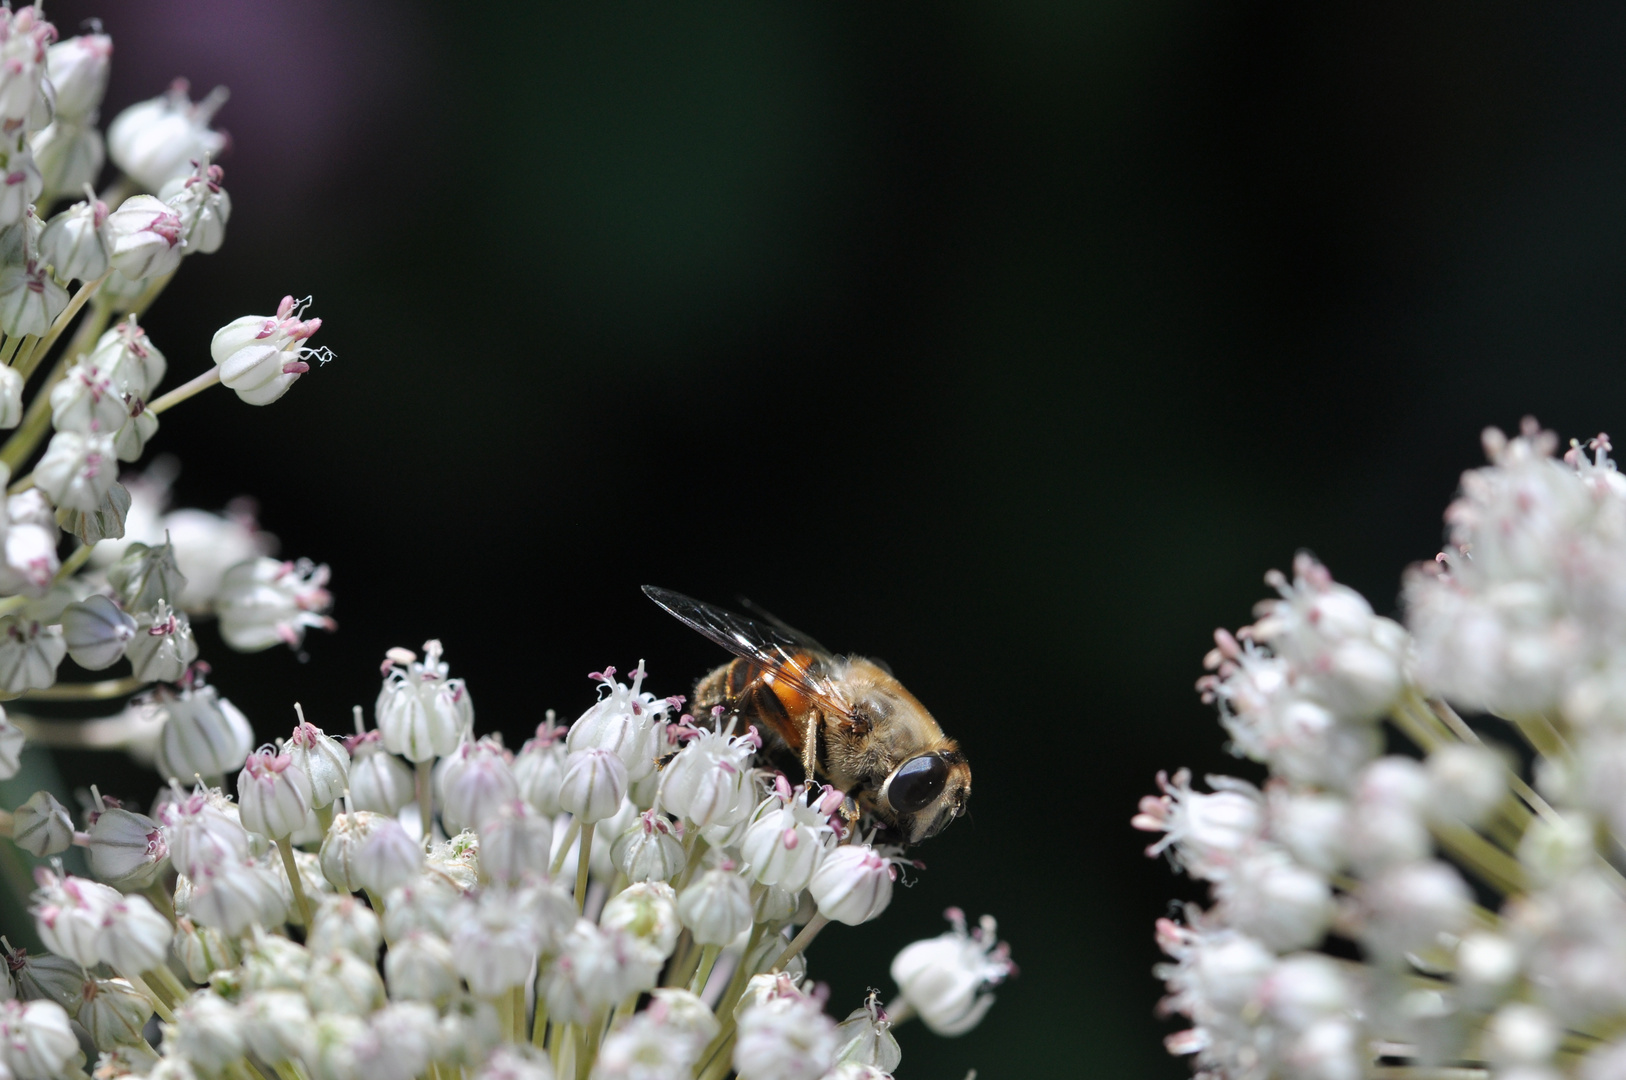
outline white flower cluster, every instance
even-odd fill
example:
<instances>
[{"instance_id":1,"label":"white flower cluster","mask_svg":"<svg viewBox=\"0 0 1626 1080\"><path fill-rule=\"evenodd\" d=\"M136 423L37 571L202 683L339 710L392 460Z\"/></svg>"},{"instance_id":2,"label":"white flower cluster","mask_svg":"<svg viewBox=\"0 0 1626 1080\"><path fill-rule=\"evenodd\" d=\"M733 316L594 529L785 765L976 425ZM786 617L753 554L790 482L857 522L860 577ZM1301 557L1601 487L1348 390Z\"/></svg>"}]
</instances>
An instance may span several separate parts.
<instances>
[{"instance_id":1,"label":"white flower cluster","mask_svg":"<svg viewBox=\"0 0 1626 1080\"><path fill-rule=\"evenodd\" d=\"M138 743L190 778L193 764L208 778L241 766L248 750L236 736L201 754L177 755L172 745L214 698L190 686L198 651L191 620L216 616L227 645L242 652L301 643L307 628L332 626L326 566L270 559L270 546L248 520L183 509L165 513L166 468L120 483L120 463L137 461L157 433L160 413L219 381L253 404L269 404L325 354L305 344L322 323L289 297L273 315L238 318L216 333L210 370L161 395L170 364L139 323L187 255L212 253L222 245L232 205L210 156L224 148L224 137L208 128L224 90L193 105L183 84L119 114L104 141L96 122L108 79L112 41L99 31L61 41L38 7L0 8L0 430L12 430L0 453L0 696L102 701L152 690L117 717L105 718L98 743ZM83 729L0 715L0 747L26 731L61 743ZM89 683L58 682L60 665L66 659L97 673L127 660L129 675ZM99 196L94 189L109 156L120 174ZM0 753L0 778L12 776L20 763L16 752ZM53 216L52 206L76 198Z\"/></svg>"},{"instance_id":2,"label":"white flower cluster","mask_svg":"<svg viewBox=\"0 0 1626 1080\"><path fill-rule=\"evenodd\" d=\"M1557 458L1557 438L1528 421L1517 438L1490 429L1484 439L1490 466L1467 473L1449 511L1447 551L1406 573L1404 596L1408 630L1384 619L1307 555L1298 557L1293 582L1271 575L1281 598L1261 605L1257 623L1234 636L1221 630L1199 689L1219 710L1235 751L1269 768L1263 788L1232 777L1210 777L1207 793L1193 788L1188 771L1157 777L1163 794L1144 798L1133 825L1163 835L1147 850L1211 885L1212 905L1158 922L1157 941L1172 960L1156 969L1169 988L1162 1007L1193 1025L1168 1039L1170 1052L1194 1055L1200 1076L1345 1080L1374 1076L1606 1080L1626 1073L1626 847L1626 502L1626 488L1603 435ZM1411 746L1385 755L1386 735L1402 736ZM1461 714L1495 716L1496 726L1470 725ZM1498 747L1496 735L1524 745Z\"/></svg>"},{"instance_id":3,"label":"white flower cluster","mask_svg":"<svg viewBox=\"0 0 1626 1080\"><path fill-rule=\"evenodd\" d=\"M42 860L30 909L43 954L0 943L0 1080L83 1080L90 1048L96 1080L408 1080L743 1076L747 1080L885 1080L902 1057L891 1026L913 1016L943 1035L975 1027L1012 966L990 919L970 933L956 911L949 934L905 948L892 968L900 992L887 1011L874 994L840 1024L823 1014L824 989L806 979L806 947L828 923L863 924L887 909L903 855L842 814L849 801L829 788L796 790L765 766L757 733L716 715L700 723L644 690L642 664L625 683L606 668L597 701L568 731L547 719L516 755L496 736L476 737L469 688L451 674L439 642L388 651L371 731L356 707L353 735L341 741L303 718L285 738L258 746L249 718L205 679L192 620L214 618L226 643L241 652L301 643L309 628L332 629L327 566L278 559L244 507L219 515L167 506L174 466L162 460L120 483L119 465L142 457L164 411L219 382L253 406L275 402L326 353L307 344L322 324L290 295L271 314L236 318L213 335L210 369L161 393L170 366L140 322L186 257L219 249L231 211L210 123L226 92L193 103L184 83L120 113L103 137L96 127L112 45L100 32L59 42L37 7L0 8L0 430L13 430L0 456L0 696L29 703L119 701L118 713L82 721L0 713L0 780L24 769L23 743L124 749L168 781L144 808L91 791L79 820L47 790L0 814L0 837ZM87 681L57 680L64 658L93 673L127 662L130 674ZM99 195L93 187L109 158L119 173ZM88 877L67 872L62 856L84 856Z\"/></svg>"},{"instance_id":4,"label":"white flower cluster","mask_svg":"<svg viewBox=\"0 0 1626 1080\"><path fill-rule=\"evenodd\" d=\"M827 922L865 923L888 906L899 853L869 844L835 812L843 801L828 789L799 791L758 763L759 738L717 718L708 728L642 689L643 665L623 684L611 668L595 676L602 694L567 732L547 719L517 755L494 736L474 737L472 697L431 640L422 653L390 649L374 714L376 726L342 743L301 718L288 738L248 753L249 724L209 687L192 686L176 695L160 756L172 778L146 816L101 798L83 832L45 791L12 815L13 839L44 856L83 846L99 882L42 869L31 909L50 957L14 954L0 993L34 1010L26 1050L0 1043L6 1065L29 1080L67 1080L80 1070L79 1031L101 1054L96 1076L200 1080L275 1074L319 1080L408 1079L460 1070L476 1076L721 1077L732 1070L747 1080L885 1080L902 1059L892 1025L916 1016L937 1033L958 1036L979 1023L1012 965L988 918L973 932L955 910L951 933L905 947L891 968L900 993L888 1010L872 995L841 1024L823 1013L824 990L806 979L806 946ZM234 800L201 780L188 792L177 776L217 776L239 761ZM143 1034L154 1012L164 1022L158 1050Z\"/></svg>"}]
</instances>

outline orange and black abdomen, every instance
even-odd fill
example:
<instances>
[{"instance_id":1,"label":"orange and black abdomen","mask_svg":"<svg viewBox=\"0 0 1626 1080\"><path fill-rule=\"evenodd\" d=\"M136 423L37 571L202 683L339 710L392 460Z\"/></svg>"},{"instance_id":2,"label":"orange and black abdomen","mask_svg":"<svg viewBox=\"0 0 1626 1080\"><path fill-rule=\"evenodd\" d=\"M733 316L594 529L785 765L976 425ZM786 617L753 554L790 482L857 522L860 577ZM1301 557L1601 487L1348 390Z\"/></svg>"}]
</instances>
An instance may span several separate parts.
<instances>
[{"instance_id":1,"label":"orange and black abdomen","mask_svg":"<svg viewBox=\"0 0 1626 1080\"><path fill-rule=\"evenodd\" d=\"M801 754L807 715L813 704L806 694L785 679L768 677L778 670L748 659L738 658L713 672L701 681L696 690L697 711L721 706L730 714L737 714L744 724L755 724L776 734L797 754ZM822 662L811 654L797 654L793 660L808 670L822 670Z\"/></svg>"}]
</instances>

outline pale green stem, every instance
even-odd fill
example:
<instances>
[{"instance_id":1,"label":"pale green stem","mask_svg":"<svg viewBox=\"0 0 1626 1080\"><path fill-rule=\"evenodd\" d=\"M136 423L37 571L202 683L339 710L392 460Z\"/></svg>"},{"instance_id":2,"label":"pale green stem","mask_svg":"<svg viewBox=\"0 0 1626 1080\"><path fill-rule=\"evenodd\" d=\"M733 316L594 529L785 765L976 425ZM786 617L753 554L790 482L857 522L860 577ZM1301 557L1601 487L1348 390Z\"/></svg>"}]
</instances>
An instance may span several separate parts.
<instances>
[{"instance_id":1,"label":"pale green stem","mask_svg":"<svg viewBox=\"0 0 1626 1080\"><path fill-rule=\"evenodd\" d=\"M106 700L130 695L148 685L147 681L132 675L119 678L88 683L59 683L50 687L28 691L21 695L23 699L33 701L85 701Z\"/></svg>"},{"instance_id":2,"label":"pale green stem","mask_svg":"<svg viewBox=\"0 0 1626 1080\"><path fill-rule=\"evenodd\" d=\"M175 1023L175 1016L169 1005L138 975L132 974L124 974L131 986L144 996L154 1006L154 1010L164 1022Z\"/></svg>"},{"instance_id":3,"label":"pale green stem","mask_svg":"<svg viewBox=\"0 0 1626 1080\"><path fill-rule=\"evenodd\" d=\"M71 555L63 561L53 581L59 584L71 578L89 559L95 548L95 542L87 543L81 543Z\"/></svg>"},{"instance_id":4,"label":"pale green stem","mask_svg":"<svg viewBox=\"0 0 1626 1080\"><path fill-rule=\"evenodd\" d=\"M146 973L144 977L151 978L155 976L158 983L166 987L173 999L177 1002L184 1000L191 993L179 980L170 969L164 966L159 966Z\"/></svg>"},{"instance_id":5,"label":"pale green stem","mask_svg":"<svg viewBox=\"0 0 1626 1080\"><path fill-rule=\"evenodd\" d=\"M698 967L690 981L688 989L691 993L699 995L706 985L721 951L721 947L716 945L706 945L702 951Z\"/></svg>"},{"instance_id":6,"label":"pale green stem","mask_svg":"<svg viewBox=\"0 0 1626 1080\"><path fill-rule=\"evenodd\" d=\"M314 811L319 829L325 837L333 821L334 813L331 803L324 806L316 807Z\"/></svg>"},{"instance_id":7,"label":"pale green stem","mask_svg":"<svg viewBox=\"0 0 1626 1080\"><path fill-rule=\"evenodd\" d=\"M805 949L828 923L828 919L821 914L816 913L772 964L769 970L775 972L782 971L786 964Z\"/></svg>"},{"instance_id":8,"label":"pale green stem","mask_svg":"<svg viewBox=\"0 0 1626 1080\"><path fill-rule=\"evenodd\" d=\"M536 988L534 1017L532 1022L531 1043L540 1050L546 1046L547 1021L547 1008L545 999L541 993L540 974Z\"/></svg>"},{"instance_id":9,"label":"pale green stem","mask_svg":"<svg viewBox=\"0 0 1626 1080\"><path fill-rule=\"evenodd\" d=\"M21 337L7 337L3 345L0 345L0 366L10 366L19 349L21 344L30 335L25 335Z\"/></svg>"},{"instance_id":10,"label":"pale green stem","mask_svg":"<svg viewBox=\"0 0 1626 1080\"><path fill-rule=\"evenodd\" d=\"M313 915L310 902L306 894L289 839L285 836L274 841L280 852L296 903L302 924L307 931L313 926Z\"/></svg>"},{"instance_id":11,"label":"pale green stem","mask_svg":"<svg viewBox=\"0 0 1626 1080\"><path fill-rule=\"evenodd\" d=\"M143 894L150 898L158 910L168 919L172 926L177 925L178 920L174 907L172 895L168 892L158 880L154 880L141 890Z\"/></svg>"},{"instance_id":12,"label":"pale green stem","mask_svg":"<svg viewBox=\"0 0 1626 1080\"><path fill-rule=\"evenodd\" d=\"M579 913L584 910L589 872L589 862L593 835L595 827L594 823L587 823L582 826L580 835L576 881L574 898Z\"/></svg>"},{"instance_id":13,"label":"pale green stem","mask_svg":"<svg viewBox=\"0 0 1626 1080\"><path fill-rule=\"evenodd\" d=\"M415 782L417 799L420 809L420 819L423 842L426 846L433 842L433 808L432 781L433 759L417 762Z\"/></svg>"},{"instance_id":14,"label":"pale green stem","mask_svg":"<svg viewBox=\"0 0 1626 1080\"><path fill-rule=\"evenodd\" d=\"M517 1043L525 1041L525 988L523 984L511 988L508 994L512 1019L510 1033L512 1041Z\"/></svg>"},{"instance_id":15,"label":"pale green stem","mask_svg":"<svg viewBox=\"0 0 1626 1080\"><path fill-rule=\"evenodd\" d=\"M568 854L578 837L581 823L573 817L570 825L550 865L549 876L553 877L558 875Z\"/></svg>"},{"instance_id":16,"label":"pale green stem","mask_svg":"<svg viewBox=\"0 0 1626 1080\"><path fill-rule=\"evenodd\" d=\"M208 371L171 390L148 404L147 411L154 414L161 413L212 386L220 382L220 369L217 365Z\"/></svg>"}]
</instances>

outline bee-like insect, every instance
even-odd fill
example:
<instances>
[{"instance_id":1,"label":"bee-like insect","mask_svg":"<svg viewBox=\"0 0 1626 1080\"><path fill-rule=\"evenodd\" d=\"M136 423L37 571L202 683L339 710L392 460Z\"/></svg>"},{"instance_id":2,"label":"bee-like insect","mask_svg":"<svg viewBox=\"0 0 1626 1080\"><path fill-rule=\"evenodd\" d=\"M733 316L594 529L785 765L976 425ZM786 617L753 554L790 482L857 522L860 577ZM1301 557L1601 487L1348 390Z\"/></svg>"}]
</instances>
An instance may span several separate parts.
<instances>
[{"instance_id":1,"label":"bee-like insect","mask_svg":"<svg viewBox=\"0 0 1626 1080\"><path fill-rule=\"evenodd\" d=\"M806 778L820 777L847 794L904 843L916 843L936 834L964 812L971 788L971 770L956 741L946 736L928 711L881 663L854 656L838 657L805 635L770 617L748 618L658 587L644 586L647 595L671 615L738 657L698 680L692 710L701 717L718 707L772 733L801 760Z\"/></svg>"}]
</instances>

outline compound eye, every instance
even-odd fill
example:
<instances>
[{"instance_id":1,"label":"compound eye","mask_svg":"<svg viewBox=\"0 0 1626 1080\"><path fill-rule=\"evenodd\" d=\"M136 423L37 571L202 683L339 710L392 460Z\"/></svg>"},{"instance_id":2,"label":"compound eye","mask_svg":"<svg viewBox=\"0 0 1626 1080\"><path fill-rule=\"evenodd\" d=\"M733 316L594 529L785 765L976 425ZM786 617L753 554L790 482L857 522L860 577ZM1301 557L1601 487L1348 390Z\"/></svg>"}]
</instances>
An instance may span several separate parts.
<instances>
[{"instance_id":1,"label":"compound eye","mask_svg":"<svg viewBox=\"0 0 1626 1080\"><path fill-rule=\"evenodd\" d=\"M893 807L900 812L911 813L920 811L933 802L944 789L948 773L948 764L936 754L926 754L907 760L893 776L888 787L887 796Z\"/></svg>"}]
</instances>

